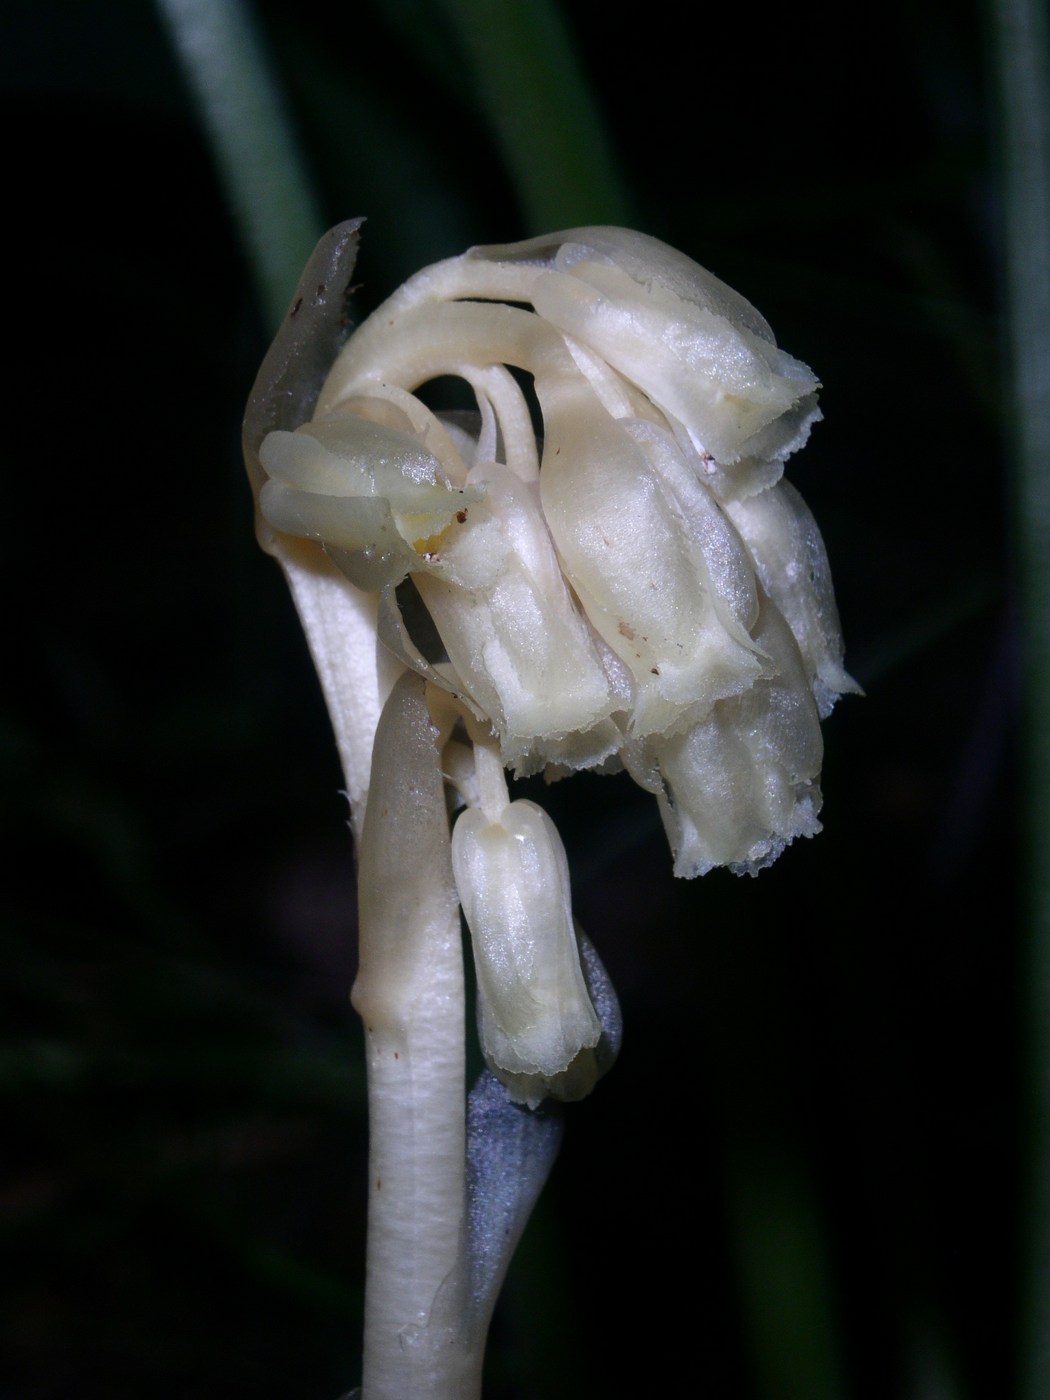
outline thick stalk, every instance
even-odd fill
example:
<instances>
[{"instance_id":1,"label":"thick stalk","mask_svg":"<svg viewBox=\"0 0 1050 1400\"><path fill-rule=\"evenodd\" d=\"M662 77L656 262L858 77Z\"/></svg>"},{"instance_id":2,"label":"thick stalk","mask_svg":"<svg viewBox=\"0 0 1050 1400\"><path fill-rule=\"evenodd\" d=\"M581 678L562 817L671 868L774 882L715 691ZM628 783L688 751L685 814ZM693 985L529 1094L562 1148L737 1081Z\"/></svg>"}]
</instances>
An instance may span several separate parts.
<instances>
[{"instance_id":1,"label":"thick stalk","mask_svg":"<svg viewBox=\"0 0 1050 1400\"><path fill-rule=\"evenodd\" d=\"M352 998L366 1028L370 1118L369 1205L363 1400L470 1400L479 1395L483 1339L470 1346L465 1323L468 1294L464 1265L465 1221L464 985L458 905L453 882L443 784L422 680L408 674L396 684L378 725L359 870L360 970Z\"/></svg>"}]
</instances>

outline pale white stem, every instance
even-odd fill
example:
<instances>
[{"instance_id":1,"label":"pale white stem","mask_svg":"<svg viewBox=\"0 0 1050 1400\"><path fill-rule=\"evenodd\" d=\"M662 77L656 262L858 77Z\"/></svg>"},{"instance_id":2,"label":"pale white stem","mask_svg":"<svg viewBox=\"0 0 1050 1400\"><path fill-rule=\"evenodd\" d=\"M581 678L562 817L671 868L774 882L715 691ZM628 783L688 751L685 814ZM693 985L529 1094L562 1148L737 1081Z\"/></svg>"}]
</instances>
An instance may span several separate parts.
<instances>
[{"instance_id":1,"label":"pale white stem","mask_svg":"<svg viewBox=\"0 0 1050 1400\"><path fill-rule=\"evenodd\" d=\"M498 458L495 441L490 448L480 437L475 461L504 460L522 481L537 481L539 474L539 458L535 434L526 400L515 380L502 366L491 365L483 369L465 368L464 377L475 391L484 421L486 405L495 416L495 423L503 440L503 454Z\"/></svg>"},{"instance_id":2,"label":"pale white stem","mask_svg":"<svg viewBox=\"0 0 1050 1400\"><path fill-rule=\"evenodd\" d=\"M468 717L467 726L474 744L473 750L478 797L478 805L490 822L499 822L510 801L504 768L495 739L476 722Z\"/></svg>"},{"instance_id":3,"label":"pale white stem","mask_svg":"<svg viewBox=\"0 0 1050 1400\"><path fill-rule=\"evenodd\" d=\"M458 904L452 874L447 816L434 727L427 709L423 681L408 673L394 687L376 732L369 806L359 853L360 969L352 999L365 1024L370 1116L369 1202L363 1400L472 1400L479 1395L483 1340L470 1336L465 1251L464 985Z\"/></svg>"},{"instance_id":4,"label":"pale white stem","mask_svg":"<svg viewBox=\"0 0 1050 1400\"><path fill-rule=\"evenodd\" d=\"M423 304L405 312L399 322L399 336L391 337L390 328L375 312L355 333L339 356L318 399L316 414L319 418L340 410L343 401L372 392L372 386L393 384L410 391L432 378L447 375L460 376L486 366L511 365L535 374L575 376L575 369L561 335L540 318L519 308L500 304L473 302Z\"/></svg>"}]
</instances>

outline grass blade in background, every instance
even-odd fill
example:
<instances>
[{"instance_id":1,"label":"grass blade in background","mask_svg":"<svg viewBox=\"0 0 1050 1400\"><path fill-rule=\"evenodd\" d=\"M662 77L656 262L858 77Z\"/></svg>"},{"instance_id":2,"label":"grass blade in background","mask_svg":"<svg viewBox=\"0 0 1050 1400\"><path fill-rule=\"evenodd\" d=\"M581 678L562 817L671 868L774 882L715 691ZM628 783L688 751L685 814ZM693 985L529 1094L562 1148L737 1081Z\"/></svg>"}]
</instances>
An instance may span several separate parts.
<instances>
[{"instance_id":1,"label":"grass blade in background","mask_svg":"<svg viewBox=\"0 0 1050 1400\"><path fill-rule=\"evenodd\" d=\"M281 320L305 262L322 231L322 221L285 110L248 8L237 0L158 0L158 7L165 20L198 106L270 326L276 326Z\"/></svg>"},{"instance_id":2,"label":"grass blade in background","mask_svg":"<svg viewBox=\"0 0 1050 1400\"><path fill-rule=\"evenodd\" d=\"M1022 1395L1028 1400L1040 1400L1050 1392L1050 55L1046 11L1038 0L998 0L996 7L1003 140L1006 297L1011 375L1007 413L1015 464L1015 520L1024 641L1022 661L1026 827L1025 873L1028 884L1025 903L1029 924L1023 995L1028 1017L1024 1046L1027 1057L1028 1149L1027 1215L1022 1224L1026 1268L1022 1278Z\"/></svg>"},{"instance_id":3,"label":"grass blade in background","mask_svg":"<svg viewBox=\"0 0 1050 1400\"><path fill-rule=\"evenodd\" d=\"M551 0L508 0L497 6L486 0L443 0L444 8L463 45L485 117L500 146L524 216L523 236L589 223L631 223L628 201L596 101L585 79L558 6Z\"/></svg>"}]
</instances>

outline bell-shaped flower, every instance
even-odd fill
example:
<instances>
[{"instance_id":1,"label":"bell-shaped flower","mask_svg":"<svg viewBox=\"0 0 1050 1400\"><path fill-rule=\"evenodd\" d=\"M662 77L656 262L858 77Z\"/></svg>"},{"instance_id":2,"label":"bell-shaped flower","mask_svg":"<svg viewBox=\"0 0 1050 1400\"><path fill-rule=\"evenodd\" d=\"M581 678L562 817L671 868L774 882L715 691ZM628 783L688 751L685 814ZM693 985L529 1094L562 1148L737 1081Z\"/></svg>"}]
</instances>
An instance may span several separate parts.
<instances>
[{"instance_id":1,"label":"bell-shaped flower","mask_svg":"<svg viewBox=\"0 0 1050 1400\"><path fill-rule=\"evenodd\" d=\"M600 763L617 750L621 735L608 716L621 703L612 691L591 632L573 602L542 515L535 483L522 482L506 465L488 461L472 469L467 482L485 493L470 530L461 532L417 575L416 583L455 668L472 699L491 722L499 738L503 761L523 775L554 762L574 768Z\"/></svg>"},{"instance_id":2,"label":"bell-shaped flower","mask_svg":"<svg viewBox=\"0 0 1050 1400\"><path fill-rule=\"evenodd\" d=\"M485 1060L517 1100L534 1105L548 1095L570 1100L585 1097L602 1070L595 1052L603 1032L585 983L571 909L568 867L564 847L550 818L533 802L518 799L497 810L471 806L459 816L452 833L452 860L458 893L471 935L478 984L479 1030Z\"/></svg>"},{"instance_id":3,"label":"bell-shaped flower","mask_svg":"<svg viewBox=\"0 0 1050 1400\"><path fill-rule=\"evenodd\" d=\"M809 368L778 348L769 325L744 298L684 255L651 237L628 230L602 227L576 229L503 247L475 249L475 255L505 262L542 262L542 271L529 291L537 314L586 347L625 379L636 385L667 418L683 425L698 452L707 459L724 496L752 493L778 479L784 459L805 442L811 425L821 417L815 401L818 382Z\"/></svg>"},{"instance_id":4,"label":"bell-shaped flower","mask_svg":"<svg viewBox=\"0 0 1050 1400\"><path fill-rule=\"evenodd\" d=\"M764 595L755 634L776 666L772 677L759 679L746 693L718 702L706 717L683 732L647 741L646 757L659 776L658 803L675 859L675 874L691 878L723 864L738 873L754 874L771 863L794 837L816 835L821 802L818 782L823 750L818 713L797 644L779 610Z\"/></svg>"},{"instance_id":5,"label":"bell-shaped flower","mask_svg":"<svg viewBox=\"0 0 1050 1400\"><path fill-rule=\"evenodd\" d=\"M696 469L694 453L681 451L667 429L642 420L610 418L586 382L537 382L547 427L541 479L542 504L567 574L593 625L630 672L635 686L629 732L639 736L670 730L706 713L717 700L746 691L761 676L769 674L769 661L749 632L759 615L753 560Z\"/></svg>"}]
</instances>

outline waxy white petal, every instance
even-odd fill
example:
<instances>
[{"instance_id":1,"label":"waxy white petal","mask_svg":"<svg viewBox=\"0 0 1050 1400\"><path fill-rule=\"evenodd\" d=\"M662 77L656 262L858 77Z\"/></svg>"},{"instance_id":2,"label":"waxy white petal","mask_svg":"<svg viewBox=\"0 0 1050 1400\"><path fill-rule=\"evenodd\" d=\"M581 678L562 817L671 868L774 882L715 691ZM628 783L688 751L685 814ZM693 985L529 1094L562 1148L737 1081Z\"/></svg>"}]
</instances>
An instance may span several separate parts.
<instances>
[{"instance_id":1,"label":"waxy white petal","mask_svg":"<svg viewBox=\"0 0 1050 1400\"><path fill-rule=\"evenodd\" d=\"M635 434L605 413L587 384L543 380L537 384L547 427L540 484L543 507L566 572L594 627L631 673L635 685L630 731L639 737L677 727L706 713L716 701L745 690L769 668L747 631L756 611L753 589L748 587L744 552L713 501L703 506L718 524L708 540L679 502L684 490L669 482L645 432Z\"/></svg>"},{"instance_id":2,"label":"waxy white petal","mask_svg":"<svg viewBox=\"0 0 1050 1400\"><path fill-rule=\"evenodd\" d=\"M491 462L473 470L469 482L484 487L486 557L492 572L471 582L461 558L475 548L478 526L457 535L443 554L443 565L417 574L417 585L465 688L492 720L499 739L504 763L526 773L553 761L580 767L600 762L616 750L620 735L608 718L618 706L586 625L570 597L533 488L519 480L509 468Z\"/></svg>"},{"instance_id":3,"label":"waxy white petal","mask_svg":"<svg viewBox=\"0 0 1050 1400\"><path fill-rule=\"evenodd\" d=\"M859 687L843 668L844 646L826 550L817 523L794 486L783 480L776 487L743 501L727 503L725 508L749 548L761 583L786 619L799 646L822 719L831 709L840 693L859 693Z\"/></svg>"}]
</instances>

